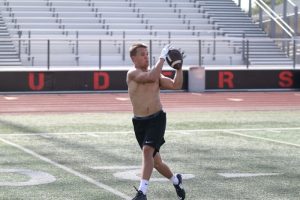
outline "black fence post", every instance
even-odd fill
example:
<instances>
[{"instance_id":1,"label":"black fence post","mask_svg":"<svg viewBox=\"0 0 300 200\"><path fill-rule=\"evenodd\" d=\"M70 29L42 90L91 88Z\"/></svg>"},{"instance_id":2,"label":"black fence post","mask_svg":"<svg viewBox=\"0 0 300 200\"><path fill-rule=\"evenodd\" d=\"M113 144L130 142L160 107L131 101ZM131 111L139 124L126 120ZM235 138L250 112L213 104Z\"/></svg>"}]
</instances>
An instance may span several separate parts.
<instances>
[{"instance_id":1,"label":"black fence post","mask_svg":"<svg viewBox=\"0 0 300 200\"><path fill-rule=\"evenodd\" d=\"M101 69L102 63L102 58L101 60L102 52L102 42L103 41L99 40L99 47L98 45L99 49L99 71Z\"/></svg>"},{"instance_id":2,"label":"black fence post","mask_svg":"<svg viewBox=\"0 0 300 200\"><path fill-rule=\"evenodd\" d=\"M50 41L48 38L47 43L47 69L50 70Z\"/></svg>"}]
</instances>

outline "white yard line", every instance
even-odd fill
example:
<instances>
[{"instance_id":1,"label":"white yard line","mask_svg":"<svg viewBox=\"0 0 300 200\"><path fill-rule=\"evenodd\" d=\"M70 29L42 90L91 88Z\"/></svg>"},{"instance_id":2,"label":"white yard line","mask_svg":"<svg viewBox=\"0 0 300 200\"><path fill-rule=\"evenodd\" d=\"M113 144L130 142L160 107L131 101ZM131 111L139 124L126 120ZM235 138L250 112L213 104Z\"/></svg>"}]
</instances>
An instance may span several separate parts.
<instances>
[{"instance_id":1,"label":"white yard line","mask_svg":"<svg viewBox=\"0 0 300 200\"><path fill-rule=\"evenodd\" d=\"M234 131L268 131L273 132L289 130L300 130L300 127L287 127L285 128L260 128L240 129L202 129L182 130L165 130L167 131L165 132L186 134L196 132L215 132ZM101 134L124 134L133 133L133 129L132 131L109 131L89 132L56 132L50 133L52 132L44 133L1 133L0 135L7 136L14 136L12 135L20 136L25 135L23 136L28 136L32 135L33 136L45 134L48 134L49 136L54 135L90 135L95 137L97 136L101 136Z\"/></svg>"},{"instance_id":2,"label":"white yard line","mask_svg":"<svg viewBox=\"0 0 300 200\"><path fill-rule=\"evenodd\" d=\"M88 176L83 174L64 165L58 163L29 149L15 143L9 141L0 137L0 141L1 141L6 144L10 145L24 152L33 156L58 168L62 169L67 172L76 176L88 182L97 186L98 187L108 191L109 192L122 198L128 200L132 199L131 198L125 194L109 186L95 180Z\"/></svg>"},{"instance_id":3,"label":"white yard line","mask_svg":"<svg viewBox=\"0 0 300 200\"><path fill-rule=\"evenodd\" d=\"M252 177L267 176L276 176L284 174L282 173L217 173L217 174L226 178L243 178Z\"/></svg>"},{"instance_id":4,"label":"white yard line","mask_svg":"<svg viewBox=\"0 0 300 200\"><path fill-rule=\"evenodd\" d=\"M99 170L126 170L139 169L142 167L140 166L95 166L91 167L92 169Z\"/></svg>"},{"instance_id":5,"label":"white yard line","mask_svg":"<svg viewBox=\"0 0 300 200\"><path fill-rule=\"evenodd\" d=\"M89 133L87 135L92 137L96 137L96 138L101 136L98 134L93 133Z\"/></svg>"},{"instance_id":6,"label":"white yard line","mask_svg":"<svg viewBox=\"0 0 300 200\"><path fill-rule=\"evenodd\" d=\"M167 132L178 132L182 133L187 132L215 132L232 131L276 131L293 130L300 130L300 127L287 127L285 128L258 128L240 129L230 129L232 128L226 129L202 129L184 130L167 130Z\"/></svg>"},{"instance_id":7,"label":"white yard line","mask_svg":"<svg viewBox=\"0 0 300 200\"><path fill-rule=\"evenodd\" d=\"M300 147L300 145L299 144L295 144L287 142L285 142L277 140L270 139L261 137L253 136L248 135L232 131L223 131L224 133L237 136L245 137L255 139L262 140L275 143L282 144L290 146Z\"/></svg>"},{"instance_id":8,"label":"white yard line","mask_svg":"<svg viewBox=\"0 0 300 200\"><path fill-rule=\"evenodd\" d=\"M98 137L102 136L99 134L122 134L133 133L133 131L120 131L112 132L108 131L105 131L101 132L57 132L33 133L0 133L0 137L1 135L6 136L36 136L49 135L47 136L56 135L89 135L93 137Z\"/></svg>"},{"instance_id":9,"label":"white yard line","mask_svg":"<svg viewBox=\"0 0 300 200\"><path fill-rule=\"evenodd\" d=\"M183 135L188 135L192 133L203 132L220 132L227 133L232 135L236 135L250 138L268 141L270 142L274 142L291 146L300 147L300 145L276 140L274 140L266 138L254 136L252 136L245 134L239 133L242 131L261 131L276 132L292 130L300 130L300 127L287 127L283 128L266 128L234 129L205 129L183 130L167 130L166 132L182 134ZM51 137L51 135L87 135L91 137L101 137L101 134L122 134L133 133L133 131L115 131L110 132L108 131L104 131L102 132L80 132L58 133L18 133L4 134L0 134L0 135L7 136L34 136L38 135L41 136L45 135L49 137Z\"/></svg>"}]
</instances>

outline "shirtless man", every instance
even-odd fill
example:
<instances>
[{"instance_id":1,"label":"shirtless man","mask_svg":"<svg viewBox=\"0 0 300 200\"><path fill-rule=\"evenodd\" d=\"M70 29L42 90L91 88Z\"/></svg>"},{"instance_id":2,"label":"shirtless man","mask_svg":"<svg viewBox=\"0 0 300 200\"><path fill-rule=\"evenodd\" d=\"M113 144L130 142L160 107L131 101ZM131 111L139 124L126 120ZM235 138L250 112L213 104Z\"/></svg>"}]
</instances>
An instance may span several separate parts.
<instances>
[{"instance_id":1,"label":"shirtless man","mask_svg":"<svg viewBox=\"0 0 300 200\"><path fill-rule=\"evenodd\" d=\"M165 143L164 136L166 125L166 114L162 109L162 105L160 99L160 89L181 89L183 81L183 74L182 69L177 69L174 79L168 78L161 74L164 63L170 47L170 45L165 46L162 50L159 59L154 68L148 70L149 60L147 46L142 43L135 43L130 49L130 56L135 67L127 72L127 78L128 92L132 103L134 116L132 120L136 138L143 153L141 180L137 193L133 200L147 200L146 194L149 182L154 167L160 174L172 181L179 199L185 199L185 192L182 186L182 178L181 174L174 174L166 164L162 160L159 150L161 146Z\"/></svg>"}]
</instances>

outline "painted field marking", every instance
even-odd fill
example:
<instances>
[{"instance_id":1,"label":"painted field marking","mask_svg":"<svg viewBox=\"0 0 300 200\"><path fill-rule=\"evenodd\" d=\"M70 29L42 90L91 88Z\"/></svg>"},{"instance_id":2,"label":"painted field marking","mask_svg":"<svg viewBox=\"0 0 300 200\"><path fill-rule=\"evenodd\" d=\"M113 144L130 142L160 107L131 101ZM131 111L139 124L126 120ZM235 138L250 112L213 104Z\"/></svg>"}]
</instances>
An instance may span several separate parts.
<instances>
[{"instance_id":1,"label":"painted field marking","mask_svg":"<svg viewBox=\"0 0 300 200\"><path fill-rule=\"evenodd\" d=\"M300 127L288 127L284 128L250 128L246 129L244 128L238 129L230 129L232 128L226 129L199 129L181 130L167 130L166 132L176 133L181 132L214 132L232 131L276 131L293 130L300 130Z\"/></svg>"},{"instance_id":2,"label":"painted field marking","mask_svg":"<svg viewBox=\"0 0 300 200\"><path fill-rule=\"evenodd\" d=\"M89 133L86 135L93 137L99 137L99 135L94 133Z\"/></svg>"},{"instance_id":3,"label":"painted field marking","mask_svg":"<svg viewBox=\"0 0 300 200\"><path fill-rule=\"evenodd\" d=\"M17 182L11 182L13 181L8 182L4 182L0 181L0 186L16 186L14 187L21 186L30 186L44 184L52 183L52 182L56 181L56 178L52 175L48 173L40 171L36 171L25 169L0 169L0 173L16 173L28 176L31 178L27 181Z\"/></svg>"},{"instance_id":4,"label":"painted field marking","mask_svg":"<svg viewBox=\"0 0 300 200\"><path fill-rule=\"evenodd\" d=\"M217 174L226 178L243 178L252 177L267 176L275 176L282 175L282 173L217 173Z\"/></svg>"},{"instance_id":5,"label":"painted field marking","mask_svg":"<svg viewBox=\"0 0 300 200\"><path fill-rule=\"evenodd\" d=\"M200 93L192 93L192 95L201 96L203 95Z\"/></svg>"},{"instance_id":6,"label":"painted field marking","mask_svg":"<svg viewBox=\"0 0 300 200\"><path fill-rule=\"evenodd\" d=\"M127 170L140 168L142 166L93 166L95 167L91 167L91 169L100 170Z\"/></svg>"},{"instance_id":7,"label":"painted field marking","mask_svg":"<svg viewBox=\"0 0 300 200\"><path fill-rule=\"evenodd\" d=\"M268 132L275 133L281 133L283 131L279 130L268 130Z\"/></svg>"},{"instance_id":8,"label":"painted field marking","mask_svg":"<svg viewBox=\"0 0 300 200\"><path fill-rule=\"evenodd\" d=\"M244 99L238 98L227 98L228 101L240 102L244 101Z\"/></svg>"},{"instance_id":9,"label":"painted field marking","mask_svg":"<svg viewBox=\"0 0 300 200\"><path fill-rule=\"evenodd\" d=\"M139 175L141 171L140 169L132 169L134 170L130 170L119 172L114 173L113 176L120 179L126 180L137 181L138 181L142 178ZM159 178L151 177L151 181L156 182L168 182L171 181L166 178ZM186 179L191 179L195 177L193 174L182 174L183 179L188 180ZM153 169L153 173L154 172L157 170Z\"/></svg>"},{"instance_id":10,"label":"painted field marking","mask_svg":"<svg viewBox=\"0 0 300 200\"><path fill-rule=\"evenodd\" d=\"M230 134L235 135L237 135L250 138L263 140L271 142L274 142L291 146L300 147L300 145L286 142L281 142L283 141L269 139L261 137L251 136L244 134L238 132L243 131L265 131L274 132L279 131L296 130L300 130L300 127L289 127L291 128L285 127L287 128L262 128L242 129L204 129L184 130L167 130L166 132L179 134L188 135L192 133L203 132L221 132ZM59 133L20 133L0 134L0 135L17 136L28 136L46 134L50 136L51 134L54 135L89 135L94 134L94 137L100 137L102 133L103 134L108 134L106 133L113 134L124 134L133 133L133 131L115 131L110 132L108 131L105 131L101 132L79 132Z\"/></svg>"},{"instance_id":11,"label":"painted field marking","mask_svg":"<svg viewBox=\"0 0 300 200\"><path fill-rule=\"evenodd\" d=\"M120 172L115 172L113 175L114 177L125 180L139 181L141 179L140 174L141 170L141 166L95 166L90 168L97 170L123 170ZM160 182L167 182L170 181L166 178L157 178L151 177L151 181ZM191 179L195 177L195 175L191 174L182 174L183 179ZM153 169L153 172L157 171L155 170L157 169ZM124 170L126 171L123 171Z\"/></svg>"},{"instance_id":12,"label":"painted field marking","mask_svg":"<svg viewBox=\"0 0 300 200\"><path fill-rule=\"evenodd\" d=\"M17 100L20 98L16 97L4 97L5 100L10 100L8 101Z\"/></svg>"},{"instance_id":13,"label":"painted field marking","mask_svg":"<svg viewBox=\"0 0 300 200\"><path fill-rule=\"evenodd\" d=\"M94 135L95 137L99 137L99 134L122 134L133 133L133 131L104 131L102 132L54 132L36 133L29 133L31 132L25 133L1 133L0 135L9 136L30 136L45 135L45 134L49 136L54 135Z\"/></svg>"},{"instance_id":14,"label":"painted field marking","mask_svg":"<svg viewBox=\"0 0 300 200\"><path fill-rule=\"evenodd\" d=\"M191 135L193 133L190 132L178 131L174 132L181 135ZM168 132L168 131L167 130L167 132Z\"/></svg>"},{"instance_id":15,"label":"painted field marking","mask_svg":"<svg viewBox=\"0 0 300 200\"><path fill-rule=\"evenodd\" d=\"M46 133L40 133L42 134L37 134L40 136L44 138L48 138L46 139L51 138L53 137Z\"/></svg>"},{"instance_id":16,"label":"painted field marking","mask_svg":"<svg viewBox=\"0 0 300 200\"><path fill-rule=\"evenodd\" d=\"M244 128L238 129L200 129L180 130L166 130L167 133L180 133L182 134L202 132L215 132L234 131L277 131L300 130L300 127L287 127L285 128L258 128L242 129ZM31 132L25 133L1 133L0 135L9 136L28 136L32 135L34 136L43 134L56 135L82 135L97 134L95 135L104 134L124 134L133 133L133 131L100 131L98 132L61 132L33 133L29 133Z\"/></svg>"},{"instance_id":17,"label":"painted field marking","mask_svg":"<svg viewBox=\"0 0 300 200\"><path fill-rule=\"evenodd\" d=\"M56 167L62 169L67 172L76 176L92 184L96 185L96 186L114 194L124 199L128 200L132 199L130 197L123 193L109 186L97 181L93 179L88 176L81 173L68 167L58 163L29 149L17 144L4 139L0 137L0 141L1 141L4 143L14 147L33 156Z\"/></svg>"},{"instance_id":18,"label":"painted field marking","mask_svg":"<svg viewBox=\"0 0 300 200\"><path fill-rule=\"evenodd\" d=\"M116 100L123 101L129 101L131 99L127 98L117 97Z\"/></svg>"},{"instance_id":19,"label":"painted field marking","mask_svg":"<svg viewBox=\"0 0 300 200\"><path fill-rule=\"evenodd\" d=\"M271 142L281 144L287 145L289 146L300 147L300 145L298 144L297 144L286 142L281 141L277 140L270 139L256 136L252 136L236 132L232 131L223 131L224 133L237 136L245 137L255 139Z\"/></svg>"}]
</instances>

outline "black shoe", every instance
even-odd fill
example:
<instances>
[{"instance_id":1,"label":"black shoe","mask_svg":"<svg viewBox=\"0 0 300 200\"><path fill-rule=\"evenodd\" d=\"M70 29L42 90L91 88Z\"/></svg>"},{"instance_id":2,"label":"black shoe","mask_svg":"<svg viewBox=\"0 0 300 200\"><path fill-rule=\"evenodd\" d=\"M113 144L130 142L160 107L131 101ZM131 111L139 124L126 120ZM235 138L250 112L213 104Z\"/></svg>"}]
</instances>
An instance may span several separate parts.
<instances>
[{"instance_id":1,"label":"black shoe","mask_svg":"<svg viewBox=\"0 0 300 200\"><path fill-rule=\"evenodd\" d=\"M179 182L177 185L174 185L177 195L180 200L184 200L185 198L185 191L182 185L182 176L181 174L177 174L176 177L178 178Z\"/></svg>"},{"instance_id":2,"label":"black shoe","mask_svg":"<svg viewBox=\"0 0 300 200\"><path fill-rule=\"evenodd\" d=\"M135 188L137 192L136 196L131 200L147 200L146 194L145 196L142 191L140 191Z\"/></svg>"}]
</instances>

